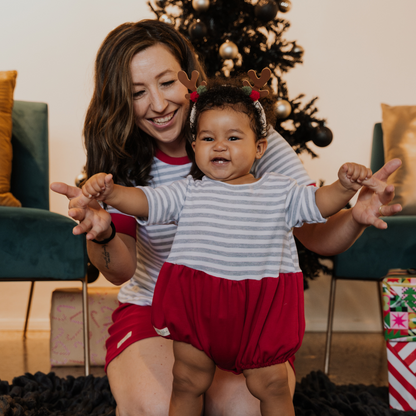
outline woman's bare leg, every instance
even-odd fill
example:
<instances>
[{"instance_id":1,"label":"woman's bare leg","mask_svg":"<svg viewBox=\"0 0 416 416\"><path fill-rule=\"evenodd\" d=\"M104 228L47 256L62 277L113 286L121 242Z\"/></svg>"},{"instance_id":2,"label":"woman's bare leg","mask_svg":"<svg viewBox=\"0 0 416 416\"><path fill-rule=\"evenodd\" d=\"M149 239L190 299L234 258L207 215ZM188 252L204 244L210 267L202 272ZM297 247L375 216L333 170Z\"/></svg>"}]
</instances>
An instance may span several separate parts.
<instances>
[{"instance_id":1,"label":"woman's bare leg","mask_svg":"<svg viewBox=\"0 0 416 416\"><path fill-rule=\"evenodd\" d=\"M127 348L109 364L107 371L110 387L117 404L116 416L166 416L168 412L173 380L172 369L174 361L173 350L173 341L159 337L153 337L136 342Z\"/></svg>"},{"instance_id":2,"label":"woman's bare leg","mask_svg":"<svg viewBox=\"0 0 416 416\"><path fill-rule=\"evenodd\" d=\"M288 383L287 369L284 363L266 367L253 369L244 370L244 375L246 379L248 389L254 396L260 400L260 410L262 416L295 416L293 403Z\"/></svg>"},{"instance_id":3,"label":"woman's bare leg","mask_svg":"<svg viewBox=\"0 0 416 416\"><path fill-rule=\"evenodd\" d=\"M238 375L225 371L217 369L211 386L205 394L205 416L260 416L260 401L251 394L247 388L245 377L242 374ZM293 397L296 383L296 378L293 369L287 361L286 366L288 377L288 381L291 397Z\"/></svg>"},{"instance_id":4,"label":"woman's bare leg","mask_svg":"<svg viewBox=\"0 0 416 416\"><path fill-rule=\"evenodd\" d=\"M173 349L174 353L175 361L173 368L173 385L171 401L169 411L169 416L193 416L200 415L203 409L203 395L211 384L214 376L216 367L212 360L203 352L186 343L174 341Z\"/></svg>"}]
</instances>

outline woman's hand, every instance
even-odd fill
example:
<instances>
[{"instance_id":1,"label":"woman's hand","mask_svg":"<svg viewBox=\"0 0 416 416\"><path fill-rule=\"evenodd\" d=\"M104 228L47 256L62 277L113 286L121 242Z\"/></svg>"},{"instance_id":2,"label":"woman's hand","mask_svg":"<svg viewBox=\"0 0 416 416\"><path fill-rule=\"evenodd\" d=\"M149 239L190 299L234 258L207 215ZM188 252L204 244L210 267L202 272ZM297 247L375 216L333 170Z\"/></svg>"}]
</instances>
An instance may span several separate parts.
<instances>
[{"instance_id":1,"label":"woman's hand","mask_svg":"<svg viewBox=\"0 0 416 416\"><path fill-rule=\"evenodd\" d=\"M402 163L400 159L392 159L383 166L379 171L374 174L370 180L365 181L365 185L359 193L356 205L352 209L352 215L354 220L358 223L364 225L372 225L380 229L387 229L387 224L379 218L382 216L390 216L400 212L402 208L400 204L388 205L393 199L394 195L394 185L387 185L387 178L400 167Z\"/></svg>"},{"instance_id":2,"label":"woman's hand","mask_svg":"<svg viewBox=\"0 0 416 416\"><path fill-rule=\"evenodd\" d=\"M60 194L64 195L69 199L68 214L71 218L80 222L73 230L73 234L76 235L86 233L87 240L96 239L98 235L100 239L104 239L110 236L111 232L111 215L105 210L95 201L83 195L82 190L76 187L68 185L64 183L55 182L50 185L51 190Z\"/></svg>"}]
</instances>

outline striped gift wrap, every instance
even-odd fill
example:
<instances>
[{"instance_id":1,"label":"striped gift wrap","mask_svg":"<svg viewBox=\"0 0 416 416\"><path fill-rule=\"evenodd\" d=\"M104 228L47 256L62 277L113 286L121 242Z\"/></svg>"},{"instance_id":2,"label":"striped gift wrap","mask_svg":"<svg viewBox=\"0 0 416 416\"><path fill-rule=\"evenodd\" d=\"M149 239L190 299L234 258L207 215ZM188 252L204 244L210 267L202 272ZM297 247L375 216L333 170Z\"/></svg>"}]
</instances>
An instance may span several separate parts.
<instances>
[{"instance_id":1,"label":"striped gift wrap","mask_svg":"<svg viewBox=\"0 0 416 416\"><path fill-rule=\"evenodd\" d=\"M389 402L391 408L407 411L416 409L416 276L409 274L404 270L393 270L383 281L384 334L387 346L389 392Z\"/></svg>"}]
</instances>

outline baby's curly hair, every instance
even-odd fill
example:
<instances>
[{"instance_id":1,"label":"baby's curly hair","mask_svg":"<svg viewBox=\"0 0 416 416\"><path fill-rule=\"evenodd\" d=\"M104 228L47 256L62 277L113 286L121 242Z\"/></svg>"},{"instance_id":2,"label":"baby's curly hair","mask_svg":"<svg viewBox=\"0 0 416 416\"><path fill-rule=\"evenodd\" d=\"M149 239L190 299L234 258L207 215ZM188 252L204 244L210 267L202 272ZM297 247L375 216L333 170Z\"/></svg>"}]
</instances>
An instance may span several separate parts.
<instances>
[{"instance_id":1,"label":"baby's curly hair","mask_svg":"<svg viewBox=\"0 0 416 416\"><path fill-rule=\"evenodd\" d=\"M198 122L200 117L203 112L216 109L230 109L237 112L241 112L247 115L250 122L250 126L256 137L256 141L265 138L269 129L269 125L273 116L269 111L265 109L267 124L266 130L263 124L261 111L254 103L248 94L242 88L244 78L240 78L208 80L207 90L201 94L195 104L195 118L191 124L192 142L196 139L198 127ZM203 174L195 163L195 158L191 156L192 164L190 173L194 179L201 179Z\"/></svg>"}]
</instances>

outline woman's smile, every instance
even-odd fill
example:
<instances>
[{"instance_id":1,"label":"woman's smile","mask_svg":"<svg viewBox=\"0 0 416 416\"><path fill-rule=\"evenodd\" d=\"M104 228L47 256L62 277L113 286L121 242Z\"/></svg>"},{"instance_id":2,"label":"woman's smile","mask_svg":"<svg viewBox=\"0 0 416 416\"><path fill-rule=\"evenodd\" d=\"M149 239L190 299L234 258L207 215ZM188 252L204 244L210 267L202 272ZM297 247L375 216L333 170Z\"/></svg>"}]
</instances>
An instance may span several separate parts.
<instances>
[{"instance_id":1,"label":"woman's smile","mask_svg":"<svg viewBox=\"0 0 416 416\"><path fill-rule=\"evenodd\" d=\"M149 119L147 120L149 121L157 127L166 127L170 125L169 121L170 122L173 119L176 114L177 110L174 111L166 115L161 117L157 117Z\"/></svg>"}]
</instances>

